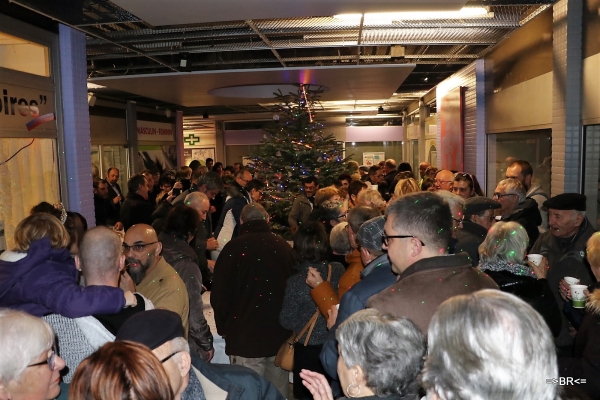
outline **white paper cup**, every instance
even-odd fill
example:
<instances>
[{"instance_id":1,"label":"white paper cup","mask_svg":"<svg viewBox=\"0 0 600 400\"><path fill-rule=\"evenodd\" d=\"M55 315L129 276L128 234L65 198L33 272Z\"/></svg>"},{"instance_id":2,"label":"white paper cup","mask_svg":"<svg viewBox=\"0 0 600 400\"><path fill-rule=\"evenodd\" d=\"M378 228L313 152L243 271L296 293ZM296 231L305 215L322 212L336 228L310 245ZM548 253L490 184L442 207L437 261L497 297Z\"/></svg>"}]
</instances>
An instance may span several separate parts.
<instances>
[{"instance_id":1,"label":"white paper cup","mask_svg":"<svg viewBox=\"0 0 600 400\"><path fill-rule=\"evenodd\" d=\"M586 285L570 285L571 294L572 300L572 304L574 308L584 308L585 306L586 298L583 290L588 289Z\"/></svg>"},{"instance_id":2,"label":"white paper cup","mask_svg":"<svg viewBox=\"0 0 600 400\"><path fill-rule=\"evenodd\" d=\"M371 190L376 190L377 192L378 188L378 185L371 185Z\"/></svg>"},{"instance_id":3,"label":"white paper cup","mask_svg":"<svg viewBox=\"0 0 600 400\"><path fill-rule=\"evenodd\" d=\"M536 265L539 266L541 263L543 256L540 254L528 254L527 256L528 260L532 262Z\"/></svg>"},{"instance_id":4,"label":"white paper cup","mask_svg":"<svg viewBox=\"0 0 600 400\"><path fill-rule=\"evenodd\" d=\"M578 285L580 282L580 280L576 278L572 277L565 276L564 279L567 283L569 285Z\"/></svg>"}]
</instances>

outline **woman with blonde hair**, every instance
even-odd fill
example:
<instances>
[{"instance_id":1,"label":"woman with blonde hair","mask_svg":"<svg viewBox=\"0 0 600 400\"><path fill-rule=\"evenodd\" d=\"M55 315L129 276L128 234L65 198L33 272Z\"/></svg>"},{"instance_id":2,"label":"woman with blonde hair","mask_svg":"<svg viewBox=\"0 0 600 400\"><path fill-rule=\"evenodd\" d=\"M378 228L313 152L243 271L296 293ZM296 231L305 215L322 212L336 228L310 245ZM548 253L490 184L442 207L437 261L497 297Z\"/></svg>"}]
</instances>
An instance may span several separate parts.
<instances>
[{"instance_id":1,"label":"woman with blonde hair","mask_svg":"<svg viewBox=\"0 0 600 400\"><path fill-rule=\"evenodd\" d=\"M138 303L135 297L130 291L124 293L120 288L97 286L81 287L78 283L78 273L73 259L67 248L69 244L69 236L66 229L56 217L46 213L36 213L26 218L18 224L14 235L15 249L0 254L0 307L5 307L22 310L36 316L42 316L54 313L70 318L74 318L96 314L116 314L124 307Z\"/></svg>"},{"instance_id":2,"label":"woman with blonde hair","mask_svg":"<svg viewBox=\"0 0 600 400\"><path fill-rule=\"evenodd\" d=\"M420 191L419 184L415 179L411 178L407 178L405 179L400 179L397 183L395 187L393 195L391 201L395 200L397 198L407 194Z\"/></svg>"},{"instance_id":3,"label":"woman with blonde hair","mask_svg":"<svg viewBox=\"0 0 600 400\"><path fill-rule=\"evenodd\" d=\"M116 341L107 343L83 361L77 368L69 390L69 399L74 400L170 400L174 399L168 377L161 363L151 350L140 344L127 341Z\"/></svg>"},{"instance_id":4,"label":"woman with blonde hair","mask_svg":"<svg viewBox=\"0 0 600 400\"><path fill-rule=\"evenodd\" d=\"M356 205L357 206L365 205L379 209L380 211L384 211L386 207L386 203L379 191L370 189L366 190L360 192L357 198Z\"/></svg>"}]
</instances>

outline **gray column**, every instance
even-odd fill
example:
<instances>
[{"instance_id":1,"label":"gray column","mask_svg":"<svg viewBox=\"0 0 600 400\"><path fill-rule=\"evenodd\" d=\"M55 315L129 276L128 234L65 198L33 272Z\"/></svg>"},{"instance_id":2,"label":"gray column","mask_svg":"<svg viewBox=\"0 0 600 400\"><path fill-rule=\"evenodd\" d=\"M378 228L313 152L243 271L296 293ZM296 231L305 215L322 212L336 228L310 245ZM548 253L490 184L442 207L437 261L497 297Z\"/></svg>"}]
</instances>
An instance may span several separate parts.
<instances>
[{"instance_id":1,"label":"gray column","mask_svg":"<svg viewBox=\"0 0 600 400\"><path fill-rule=\"evenodd\" d=\"M69 211L75 211L81 213L86 219L89 226L95 226L95 220L92 181L89 112L87 97L87 82L86 43L85 34L64 25L59 25L59 54L60 61L59 98L62 105L63 147L65 153L66 175L60 179L67 179L67 187L66 202Z\"/></svg>"},{"instance_id":2,"label":"gray column","mask_svg":"<svg viewBox=\"0 0 600 400\"><path fill-rule=\"evenodd\" d=\"M552 195L568 192L579 192L581 188L581 151L582 135L581 112L582 58L582 46L583 0L561 0L553 5L553 110L552 133Z\"/></svg>"},{"instance_id":3,"label":"gray column","mask_svg":"<svg viewBox=\"0 0 600 400\"><path fill-rule=\"evenodd\" d=\"M127 101L126 110L126 127L128 146L130 176L139 173L141 170L138 165L138 147L137 124L137 110L135 101Z\"/></svg>"}]
</instances>

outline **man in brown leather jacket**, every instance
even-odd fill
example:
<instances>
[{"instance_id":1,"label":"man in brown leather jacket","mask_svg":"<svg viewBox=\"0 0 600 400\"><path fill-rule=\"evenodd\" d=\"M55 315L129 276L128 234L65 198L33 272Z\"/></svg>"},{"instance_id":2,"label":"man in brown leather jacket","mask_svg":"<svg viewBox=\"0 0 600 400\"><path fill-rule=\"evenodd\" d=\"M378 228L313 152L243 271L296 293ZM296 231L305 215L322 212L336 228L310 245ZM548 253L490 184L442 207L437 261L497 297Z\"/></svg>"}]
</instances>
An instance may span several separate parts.
<instances>
[{"instance_id":1,"label":"man in brown leather jacket","mask_svg":"<svg viewBox=\"0 0 600 400\"><path fill-rule=\"evenodd\" d=\"M391 203L386 212L386 220L383 237L383 248L387 249L389 258L392 264L392 270L399 275L397 282L368 300L367 307L397 316L411 319L423 332L427 332L431 318L441 303L452 296L469 293L482 289L498 289L496 283L484 273L472 267L467 254L448 255L448 247L452 234L452 216L448 204L437 194L426 192L417 192L405 196Z\"/></svg>"}]
</instances>

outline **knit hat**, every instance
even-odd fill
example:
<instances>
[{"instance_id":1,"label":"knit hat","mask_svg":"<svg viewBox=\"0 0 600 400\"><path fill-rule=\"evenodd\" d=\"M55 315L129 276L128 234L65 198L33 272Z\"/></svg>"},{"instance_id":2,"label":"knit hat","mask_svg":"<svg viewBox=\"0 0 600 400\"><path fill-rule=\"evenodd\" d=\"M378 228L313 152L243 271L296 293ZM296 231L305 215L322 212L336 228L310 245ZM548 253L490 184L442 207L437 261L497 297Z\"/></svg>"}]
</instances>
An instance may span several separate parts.
<instances>
[{"instance_id":1,"label":"knit hat","mask_svg":"<svg viewBox=\"0 0 600 400\"><path fill-rule=\"evenodd\" d=\"M357 240L360 246L370 250L375 250L382 251L382 236L384 231L385 219L383 216L378 216L367 221L362 224L359 229L357 233Z\"/></svg>"},{"instance_id":2,"label":"knit hat","mask_svg":"<svg viewBox=\"0 0 600 400\"><path fill-rule=\"evenodd\" d=\"M162 309L156 309L137 313L126 320L117 333L115 340L126 340L136 342L145 345L151 349L155 349L165 343L178 337L184 337L184 334L181 317L174 312Z\"/></svg>"}]
</instances>

